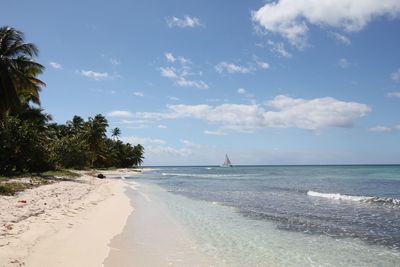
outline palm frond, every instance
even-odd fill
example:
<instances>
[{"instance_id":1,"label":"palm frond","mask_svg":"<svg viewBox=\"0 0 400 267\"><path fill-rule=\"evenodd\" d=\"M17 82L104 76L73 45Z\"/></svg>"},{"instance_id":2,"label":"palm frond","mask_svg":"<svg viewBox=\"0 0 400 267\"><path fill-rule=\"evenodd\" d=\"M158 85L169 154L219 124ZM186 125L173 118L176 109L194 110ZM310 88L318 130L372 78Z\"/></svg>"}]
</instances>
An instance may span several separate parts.
<instances>
[{"instance_id":1,"label":"palm frond","mask_svg":"<svg viewBox=\"0 0 400 267\"><path fill-rule=\"evenodd\" d=\"M0 28L0 112L3 113L9 110L16 112L21 108L22 104L31 102L33 103L40 104L39 93L42 87L46 84L37 78L44 70L44 66L32 60L38 53L38 49L33 43L25 43L23 33L11 27L6 26Z\"/></svg>"}]
</instances>

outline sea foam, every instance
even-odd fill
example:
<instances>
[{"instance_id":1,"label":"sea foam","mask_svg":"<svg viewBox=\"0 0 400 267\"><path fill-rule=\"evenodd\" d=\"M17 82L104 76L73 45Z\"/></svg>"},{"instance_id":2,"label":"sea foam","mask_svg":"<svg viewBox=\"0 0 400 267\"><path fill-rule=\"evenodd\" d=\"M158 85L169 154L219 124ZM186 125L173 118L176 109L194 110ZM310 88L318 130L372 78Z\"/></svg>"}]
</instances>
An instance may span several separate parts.
<instances>
[{"instance_id":1,"label":"sea foam","mask_svg":"<svg viewBox=\"0 0 400 267\"><path fill-rule=\"evenodd\" d=\"M307 194L308 196L324 198L338 200L351 201L360 202L371 203L384 204L396 206L400 206L400 199L392 198L381 197L359 196L343 195L339 193L323 193L312 191L308 191Z\"/></svg>"}]
</instances>

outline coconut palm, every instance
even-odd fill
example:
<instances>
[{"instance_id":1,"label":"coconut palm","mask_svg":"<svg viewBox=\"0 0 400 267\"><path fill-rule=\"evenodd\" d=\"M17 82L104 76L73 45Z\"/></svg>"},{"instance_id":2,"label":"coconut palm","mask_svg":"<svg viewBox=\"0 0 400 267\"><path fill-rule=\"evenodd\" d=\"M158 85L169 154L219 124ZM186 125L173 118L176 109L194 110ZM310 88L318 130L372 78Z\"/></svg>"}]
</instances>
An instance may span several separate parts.
<instances>
[{"instance_id":1,"label":"coconut palm","mask_svg":"<svg viewBox=\"0 0 400 267\"><path fill-rule=\"evenodd\" d=\"M141 144L137 144L139 145L134 146L133 150L134 158L134 165L137 166L141 166L142 162L143 164L144 156L144 148Z\"/></svg>"},{"instance_id":2,"label":"coconut palm","mask_svg":"<svg viewBox=\"0 0 400 267\"><path fill-rule=\"evenodd\" d=\"M46 86L43 82L36 78L36 76L42 73L45 67L38 63L33 61L33 57L37 56L38 50L34 44L30 43L25 43L23 33L11 27L1 27L0 30L0 121L8 112L15 112L19 110L23 103L31 101L36 104L40 104L39 99L39 92L42 86Z\"/></svg>"},{"instance_id":3,"label":"coconut palm","mask_svg":"<svg viewBox=\"0 0 400 267\"><path fill-rule=\"evenodd\" d=\"M93 118L89 118L87 124L86 135L90 150L93 154L92 167L96 160L101 160L105 158L104 151L104 147L106 138L106 134L108 125L107 119L103 115L99 114Z\"/></svg>"},{"instance_id":4,"label":"coconut palm","mask_svg":"<svg viewBox=\"0 0 400 267\"><path fill-rule=\"evenodd\" d=\"M75 115L73 118L71 124L72 122L72 127L76 128L74 129L79 129L79 130L83 128L84 126L84 119L82 117Z\"/></svg>"},{"instance_id":5,"label":"coconut palm","mask_svg":"<svg viewBox=\"0 0 400 267\"><path fill-rule=\"evenodd\" d=\"M121 131L120 129L116 127L116 129L115 127L112 131L112 136L113 138L118 140L119 135L120 137Z\"/></svg>"},{"instance_id":6,"label":"coconut palm","mask_svg":"<svg viewBox=\"0 0 400 267\"><path fill-rule=\"evenodd\" d=\"M18 114L17 117L23 121L29 123L36 128L44 132L48 127L48 123L52 120L52 116L49 114L45 113L43 109L35 107L32 107L25 103L21 110Z\"/></svg>"},{"instance_id":7,"label":"coconut palm","mask_svg":"<svg viewBox=\"0 0 400 267\"><path fill-rule=\"evenodd\" d=\"M85 126L85 122L83 118L79 116L75 115L71 121L67 121L67 125L69 133L72 134L82 133Z\"/></svg>"}]
</instances>

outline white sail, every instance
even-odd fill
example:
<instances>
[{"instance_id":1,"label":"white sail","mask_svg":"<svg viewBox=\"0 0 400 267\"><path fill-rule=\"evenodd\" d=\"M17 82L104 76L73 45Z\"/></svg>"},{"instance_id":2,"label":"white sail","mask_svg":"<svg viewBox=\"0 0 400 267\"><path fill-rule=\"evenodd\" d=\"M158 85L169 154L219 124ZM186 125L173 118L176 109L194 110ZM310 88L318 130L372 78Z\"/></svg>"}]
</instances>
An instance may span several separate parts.
<instances>
[{"instance_id":1,"label":"white sail","mask_svg":"<svg viewBox=\"0 0 400 267\"><path fill-rule=\"evenodd\" d=\"M232 164L227 154L226 154L224 163L220 166L222 167L232 167Z\"/></svg>"}]
</instances>

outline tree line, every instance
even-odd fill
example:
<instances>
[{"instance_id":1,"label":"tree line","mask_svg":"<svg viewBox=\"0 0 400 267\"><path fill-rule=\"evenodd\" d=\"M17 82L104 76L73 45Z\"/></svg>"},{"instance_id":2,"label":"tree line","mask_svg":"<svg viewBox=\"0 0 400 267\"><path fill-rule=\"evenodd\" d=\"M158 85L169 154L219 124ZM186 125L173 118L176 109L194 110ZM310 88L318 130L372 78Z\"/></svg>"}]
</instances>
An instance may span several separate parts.
<instances>
[{"instance_id":1,"label":"tree line","mask_svg":"<svg viewBox=\"0 0 400 267\"><path fill-rule=\"evenodd\" d=\"M140 144L133 146L118 140L121 132L118 128L112 130L111 138L107 136L108 121L101 113L86 120L76 115L65 124L59 124L52 122L52 117L40 107L40 92L45 83L37 78L44 70L44 66L34 61L39 51L34 44L25 42L23 33L11 27L0 27L0 175L28 172L39 172L61 168L104 168L115 167L120 168L140 166L144 158L144 148Z\"/></svg>"}]
</instances>

